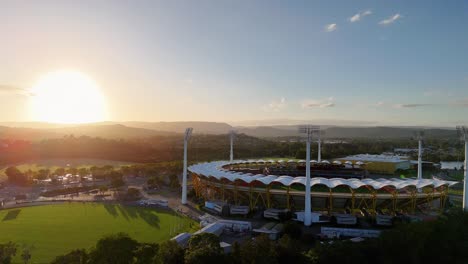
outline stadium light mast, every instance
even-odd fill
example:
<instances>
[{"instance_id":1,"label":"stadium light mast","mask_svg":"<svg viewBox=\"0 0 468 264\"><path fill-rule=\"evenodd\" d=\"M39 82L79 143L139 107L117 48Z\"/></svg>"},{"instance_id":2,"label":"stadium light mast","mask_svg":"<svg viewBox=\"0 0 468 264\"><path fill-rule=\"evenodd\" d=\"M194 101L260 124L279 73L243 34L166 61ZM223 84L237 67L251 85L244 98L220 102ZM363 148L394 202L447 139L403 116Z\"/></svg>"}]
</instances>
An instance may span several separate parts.
<instances>
[{"instance_id":1,"label":"stadium light mast","mask_svg":"<svg viewBox=\"0 0 468 264\"><path fill-rule=\"evenodd\" d=\"M424 135L424 133L423 131L419 131L416 136L416 137L418 141L418 164L417 179L420 180L422 179L422 151L423 153L422 147L422 143Z\"/></svg>"},{"instance_id":2,"label":"stadium light mast","mask_svg":"<svg viewBox=\"0 0 468 264\"><path fill-rule=\"evenodd\" d=\"M461 140L464 141L465 145L465 151L464 170L464 174L463 195L463 203L462 208L463 206L463 211L468 212L468 193L467 195L468 187L468 178L467 174L468 156L468 127L464 126L457 126L457 130Z\"/></svg>"},{"instance_id":3,"label":"stadium light mast","mask_svg":"<svg viewBox=\"0 0 468 264\"><path fill-rule=\"evenodd\" d=\"M310 160L310 148L311 140L313 135L317 130L318 132L320 128L316 126L307 125L299 127L299 132L302 133L306 134L307 138L306 149L306 169L305 200L304 221L304 225L306 226L310 226L312 222L311 205L311 189Z\"/></svg>"},{"instance_id":4,"label":"stadium light mast","mask_svg":"<svg viewBox=\"0 0 468 264\"><path fill-rule=\"evenodd\" d=\"M191 136L193 129L194 128L187 128L185 132L184 141L184 151L183 170L182 189L182 196L181 203L183 204L187 204L187 152L188 142Z\"/></svg>"},{"instance_id":5,"label":"stadium light mast","mask_svg":"<svg viewBox=\"0 0 468 264\"><path fill-rule=\"evenodd\" d=\"M230 161L231 165L234 159L233 148L235 133L235 132L236 131L232 130L230 132Z\"/></svg>"},{"instance_id":6,"label":"stadium light mast","mask_svg":"<svg viewBox=\"0 0 468 264\"><path fill-rule=\"evenodd\" d=\"M321 161L321 146L322 140L321 142L322 131L320 130L320 126L317 126L318 130L317 135L318 133L318 155L317 160L319 164Z\"/></svg>"}]
</instances>

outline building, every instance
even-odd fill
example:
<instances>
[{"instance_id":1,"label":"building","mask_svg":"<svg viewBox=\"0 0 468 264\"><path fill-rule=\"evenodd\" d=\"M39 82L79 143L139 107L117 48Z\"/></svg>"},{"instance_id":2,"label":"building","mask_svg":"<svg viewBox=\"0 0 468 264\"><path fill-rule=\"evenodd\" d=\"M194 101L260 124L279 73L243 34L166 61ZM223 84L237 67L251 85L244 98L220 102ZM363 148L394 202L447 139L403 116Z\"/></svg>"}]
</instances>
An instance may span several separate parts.
<instances>
[{"instance_id":1,"label":"building","mask_svg":"<svg viewBox=\"0 0 468 264\"><path fill-rule=\"evenodd\" d=\"M306 177L302 176L254 174L242 172L244 168L258 167L263 161L216 161L192 165L188 169L191 173L195 194L206 201L224 201L229 204L247 206L251 210L267 210L272 208L283 209L294 212L304 210ZM403 211L414 212L417 205L424 204L431 208L444 208L447 196L448 188L458 182L447 181L436 179L415 179L385 178L373 179L312 177L310 184L313 210L318 211L327 211L331 215L335 210L339 212L346 208L352 210L366 208L373 212L379 209L386 209L392 212ZM409 168L409 161L405 160L385 158L384 162L368 156L364 160L374 163L382 163L380 171L387 166L394 170L396 168ZM296 167L300 166L301 161L297 161ZM361 164L360 160L354 164Z\"/></svg>"},{"instance_id":2,"label":"building","mask_svg":"<svg viewBox=\"0 0 468 264\"><path fill-rule=\"evenodd\" d=\"M399 169L406 170L411 168L411 162L409 161L407 156L393 155L383 155L359 154L337 159L339 161L344 162L348 161L354 164L358 162L364 163L364 167L366 168L368 172L378 174L393 174Z\"/></svg>"}]
</instances>

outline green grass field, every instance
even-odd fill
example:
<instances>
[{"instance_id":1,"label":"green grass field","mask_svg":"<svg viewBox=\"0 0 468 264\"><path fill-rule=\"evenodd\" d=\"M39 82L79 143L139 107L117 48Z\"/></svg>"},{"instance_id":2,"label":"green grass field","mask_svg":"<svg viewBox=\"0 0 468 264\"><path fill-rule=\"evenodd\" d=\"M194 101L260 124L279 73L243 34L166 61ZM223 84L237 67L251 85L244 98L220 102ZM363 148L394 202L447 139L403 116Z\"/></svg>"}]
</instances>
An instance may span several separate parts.
<instances>
[{"instance_id":1,"label":"green grass field","mask_svg":"<svg viewBox=\"0 0 468 264\"><path fill-rule=\"evenodd\" d=\"M115 161L111 160L95 159L88 159L78 158L76 159L50 159L38 160L25 163L17 164L11 164L4 166L0 167L0 181L6 179L5 171L7 167L12 166L16 166L19 170L24 171L31 169L32 171L36 171L40 169L49 169L52 171L58 168L64 168L68 166L79 168L84 167L88 168L94 166L98 166L111 165L117 168L122 166L135 164L131 162Z\"/></svg>"},{"instance_id":2,"label":"green grass field","mask_svg":"<svg viewBox=\"0 0 468 264\"><path fill-rule=\"evenodd\" d=\"M32 263L47 263L56 256L77 248L88 248L95 245L96 241L105 235L121 232L127 233L133 238L141 242L160 242L171 238L175 232L189 231L192 220L180 217L165 211L157 211L153 209L109 204L89 203L67 203L61 204L27 207L0 211L0 242L14 241L21 246L32 246ZM15 261L20 262L21 249Z\"/></svg>"}]
</instances>

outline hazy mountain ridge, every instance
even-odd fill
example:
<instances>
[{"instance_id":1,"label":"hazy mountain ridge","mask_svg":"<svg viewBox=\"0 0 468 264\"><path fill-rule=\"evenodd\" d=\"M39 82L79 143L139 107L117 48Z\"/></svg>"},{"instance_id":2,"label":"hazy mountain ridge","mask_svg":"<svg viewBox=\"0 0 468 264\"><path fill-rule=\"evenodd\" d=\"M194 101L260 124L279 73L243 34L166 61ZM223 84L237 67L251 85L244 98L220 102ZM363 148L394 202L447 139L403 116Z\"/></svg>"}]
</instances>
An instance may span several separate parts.
<instances>
[{"instance_id":1,"label":"hazy mountain ridge","mask_svg":"<svg viewBox=\"0 0 468 264\"><path fill-rule=\"evenodd\" d=\"M174 135L174 132L167 132L141 128L131 127L119 124L112 124L110 125L95 125L83 126L60 128L52 129L47 131L55 132L66 135L83 136L110 138L118 139L120 138L124 139L129 138L143 138L155 136L166 135Z\"/></svg>"},{"instance_id":2,"label":"hazy mountain ridge","mask_svg":"<svg viewBox=\"0 0 468 264\"><path fill-rule=\"evenodd\" d=\"M452 137L450 138L456 137L457 133L455 129L439 128L409 127L352 127L331 126L322 128L324 132L324 138L407 138L414 137L418 131L424 131L427 137ZM244 133L251 136L262 137L287 137L302 136L298 131L298 126L275 126L273 127L245 127L237 128L238 133Z\"/></svg>"},{"instance_id":3,"label":"hazy mountain ridge","mask_svg":"<svg viewBox=\"0 0 468 264\"><path fill-rule=\"evenodd\" d=\"M36 141L46 139L61 138L67 135L72 135L76 137L84 136L117 139L144 138L155 136L162 136L173 135L176 133L168 132L163 132L154 130L130 127L118 124L113 125L93 125L72 127L52 128L44 129L16 127L0 127L0 138L5 139L25 140Z\"/></svg>"},{"instance_id":4,"label":"hazy mountain ridge","mask_svg":"<svg viewBox=\"0 0 468 264\"><path fill-rule=\"evenodd\" d=\"M65 125L35 122L29 123L7 123L12 126L0 126L0 138L32 140L39 140L49 138L58 138L66 135L98 137L118 139L143 138L155 136L169 136L183 133L188 126L194 128L194 133L199 134L225 134L233 129L239 133L255 137L264 138L294 137L301 136L298 132L298 125L292 125L264 126L252 127L234 127L226 123L212 122L131 122L105 122L89 124L75 125ZM373 127L331 126L322 126L325 134L324 138L409 138L414 136L417 131L424 130L427 137L455 137L457 132L453 129L443 128L405 127L395 127L377 126Z\"/></svg>"},{"instance_id":5,"label":"hazy mountain ridge","mask_svg":"<svg viewBox=\"0 0 468 264\"><path fill-rule=\"evenodd\" d=\"M192 127L194 133L211 134L225 134L234 128L232 126L226 123L218 122L189 121L173 122L136 122L130 121L128 122L121 122L121 124L131 127L142 128L168 132L183 133L187 127Z\"/></svg>"},{"instance_id":6,"label":"hazy mountain ridge","mask_svg":"<svg viewBox=\"0 0 468 264\"><path fill-rule=\"evenodd\" d=\"M47 138L56 138L64 136L55 132L39 129L31 128L15 127L11 127L1 126L0 129L0 139L23 140L28 140L32 141L39 140Z\"/></svg>"}]
</instances>

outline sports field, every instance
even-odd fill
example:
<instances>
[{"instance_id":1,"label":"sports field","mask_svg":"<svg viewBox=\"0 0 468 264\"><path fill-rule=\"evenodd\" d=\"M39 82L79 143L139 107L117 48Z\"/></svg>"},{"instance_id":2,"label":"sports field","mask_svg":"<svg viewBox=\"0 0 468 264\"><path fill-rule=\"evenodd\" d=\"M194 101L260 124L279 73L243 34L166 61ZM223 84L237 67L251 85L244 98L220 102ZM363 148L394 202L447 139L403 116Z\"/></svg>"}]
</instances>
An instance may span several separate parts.
<instances>
[{"instance_id":1,"label":"sports field","mask_svg":"<svg viewBox=\"0 0 468 264\"><path fill-rule=\"evenodd\" d=\"M166 240L174 236L176 232L189 231L192 220L180 217L165 211L157 211L153 209L110 204L88 203L67 203L61 204L27 207L0 211L0 242L14 241L21 247L25 245L32 248L32 263L47 263L56 256L77 248L88 248L94 245L96 241L105 235L120 232L128 233L133 238L141 242L158 242ZM15 262L20 262L18 255ZM17 255L22 254L20 249Z\"/></svg>"}]
</instances>

